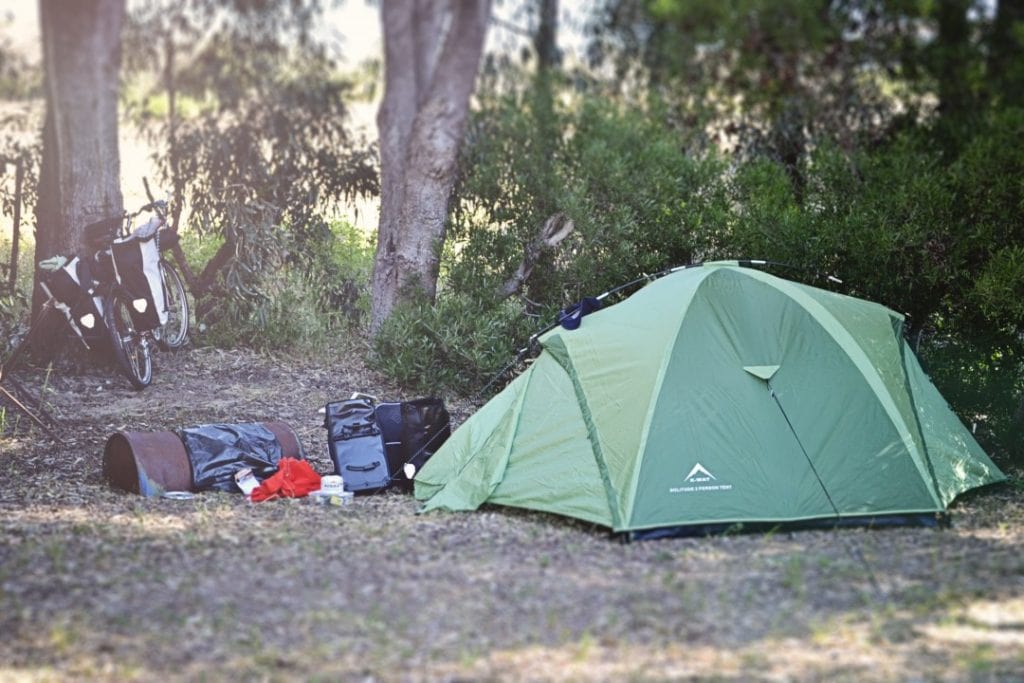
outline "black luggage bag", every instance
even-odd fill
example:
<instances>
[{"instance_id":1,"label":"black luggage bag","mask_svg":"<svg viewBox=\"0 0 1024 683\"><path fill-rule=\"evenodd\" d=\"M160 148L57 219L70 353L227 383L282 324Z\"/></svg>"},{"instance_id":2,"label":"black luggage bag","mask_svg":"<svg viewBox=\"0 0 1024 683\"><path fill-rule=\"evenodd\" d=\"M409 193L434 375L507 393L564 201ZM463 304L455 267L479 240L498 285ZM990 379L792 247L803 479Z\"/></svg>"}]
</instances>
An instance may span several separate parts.
<instances>
[{"instance_id":1,"label":"black luggage bag","mask_svg":"<svg viewBox=\"0 0 1024 683\"><path fill-rule=\"evenodd\" d=\"M441 399L430 397L404 402L375 403L370 397L355 397L348 400L326 404L324 425L328 431L328 447L337 474L341 474L347 491L371 493L394 486L410 491L413 482L406 475L406 465L413 465L407 471L413 475L450 435L449 415Z\"/></svg>"}]
</instances>

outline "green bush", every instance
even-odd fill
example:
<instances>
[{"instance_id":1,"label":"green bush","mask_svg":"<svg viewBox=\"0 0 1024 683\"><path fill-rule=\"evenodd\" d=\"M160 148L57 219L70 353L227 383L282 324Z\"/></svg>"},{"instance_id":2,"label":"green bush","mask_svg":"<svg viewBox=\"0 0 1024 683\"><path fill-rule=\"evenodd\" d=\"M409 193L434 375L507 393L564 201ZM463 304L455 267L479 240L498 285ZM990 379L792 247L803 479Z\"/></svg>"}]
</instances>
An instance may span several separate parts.
<instances>
[{"instance_id":1,"label":"green bush","mask_svg":"<svg viewBox=\"0 0 1024 683\"><path fill-rule=\"evenodd\" d=\"M997 323L1009 332L1024 334L1024 244L1011 244L1000 249L994 253L975 282L973 297L984 317Z\"/></svg>"},{"instance_id":2,"label":"green bush","mask_svg":"<svg viewBox=\"0 0 1024 683\"><path fill-rule=\"evenodd\" d=\"M0 339L2 343L0 347L0 361L9 354L28 331L27 321L28 317L28 300L19 290L12 293L0 293Z\"/></svg>"},{"instance_id":3,"label":"green bush","mask_svg":"<svg viewBox=\"0 0 1024 683\"><path fill-rule=\"evenodd\" d=\"M680 145L677 135L648 112L586 97L577 102L552 101L541 83L523 91L486 96L471 125L453 205L449 235L443 255L437 306L421 303L395 312L375 342L377 366L404 385L435 390L439 387L465 392L480 389L542 323L568 304L664 267L689 262L711 248L727 213L722 164L714 156L690 157ZM556 248L540 255L520 290L510 298L500 292L522 263L527 246L552 217L573 222L573 233Z\"/></svg>"},{"instance_id":4,"label":"green bush","mask_svg":"<svg viewBox=\"0 0 1024 683\"><path fill-rule=\"evenodd\" d=\"M32 244L23 242L20 246L17 280L13 291L8 288L9 269L0 268L3 280L0 284L0 361L10 353L21 339L27 334L30 321L30 309L34 270L32 262L34 250ZM6 266L12 252L12 244L10 238L0 236L0 262Z\"/></svg>"},{"instance_id":5,"label":"green bush","mask_svg":"<svg viewBox=\"0 0 1024 683\"><path fill-rule=\"evenodd\" d=\"M691 261L713 245L727 210L722 182L722 164L713 156L688 156L676 134L649 112L585 97L578 102L549 110L536 106L539 95L530 91L489 100L477 115L464 163L468 167L457 189L449 241L443 267L448 286L459 292L471 292L482 301L493 299L501 283L510 278L524 257L524 249L552 216L560 214L572 221L575 230L558 249L540 258L520 294L536 308L549 312L587 295L595 294L644 273Z\"/></svg>"},{"instance_id":6,"label":"green bush","mask_svg":"<svg viewBox=\"0 0 1024 683\"><path fill-rule=\"evenodd\" d=\"M439 298L435 306L423 300L396 308L374 340L373 365L408 389L423 392L437 393L445 390L465 395L478 391L513 358L517 347L533 331L519 304L511 300L496 306L489 302L485 304L465 294L448 293Z\"/></svg>"},{"instance_id":7,"label":"green bush","mask_svg":"<svg viewBox=\"0 0 1024 683\"><path fill-rule=\"evenodd\" d=\"M984 322L995 326L1009 334L1024 335L1024 110L1014 108L992 113L977 130L961 156L951 168L952 192L956 196L961 218L959 227L962 233L963 248L969 268L964 286L971 290L967 298ZM976 325L977 320L966 323Z\"/></svg>"},{"instance_id":8,"label":"green bush","mask_svg":"<svg viewBox=\"0 0 1024 683\"><path fill-rule=\"evenodd\" d=\"M986 335L965 331L948 333L944 331L922 344L919 350L923 365L938 389L968 427L972 428L981 445L1001 464L1024 467L1024 350L1020 343L1008 343L1007 337L999 335Z\"/></svg>"},{"instance_id":9,"label":"green bush","mask_svg":"<svg viewBox=\"0 0 1024 683\"><path fill-rule=\"evenodd\" d=\"M917 148L915 141L902 140L886 149L849 156L832 147L821 147L806 159L804 172L808 180L802 205L797 202L788 177L780 163L757 159L740 168L732 184L734 212L728 239L723 244L725 251L789 263L804 272L791 275L821 286L824 281L814 279L815 274L833 274L846 281L842 291L876 300L910 316L908 322L915 329L924 325L934 313L941 311L964 265L956 246L955 198L948 191L948 181L939 155Z\"/></svg>"},{"instance_id":10,"label":"green bush","mask_svg":"<svg viewBox=\"0 0 1024 683\"><path fill-rule=\"evenodd\" d=\"M329 237L308 257L294 264L288 263L248 274L246 296L218 296L204 309L202 319L209 324L203 341L218 346L242 345L265 350L287 349L302 352L318 352L336 344L338 335L347 334L367 316L369 302L369 279L372 268L373 242L364 232L347 222L339 221L329 227ZM209 251L217 246L191 239L184 239L183 244L191 262L195 251Z\"/></svg>"}]
</instances>

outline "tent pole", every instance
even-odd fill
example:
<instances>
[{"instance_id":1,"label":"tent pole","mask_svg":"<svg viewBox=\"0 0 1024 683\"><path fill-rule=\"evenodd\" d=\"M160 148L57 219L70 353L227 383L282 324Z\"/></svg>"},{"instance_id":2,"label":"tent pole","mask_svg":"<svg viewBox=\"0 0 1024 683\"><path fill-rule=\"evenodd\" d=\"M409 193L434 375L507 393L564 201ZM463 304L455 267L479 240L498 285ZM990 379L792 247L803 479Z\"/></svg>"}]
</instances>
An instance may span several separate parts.
<instances>
[{"instance_id":1,"label":"tent pole","mask_svg":"<svg viewBox=\"0 0 1024 683\"><path fill-rule=\"evenodd\" d=\"M841 514L795 429L784 409L769 381L766 381L770 395L782 414L790 430L794 437L835 514L835 526L832 531L838 530L841 519ZM886 594L882 589L875 573L858 547L846 544L847 551L855 562L859 562L864 568L872 587L880 601L886 600Z\"/></svg>"}]
</instances>

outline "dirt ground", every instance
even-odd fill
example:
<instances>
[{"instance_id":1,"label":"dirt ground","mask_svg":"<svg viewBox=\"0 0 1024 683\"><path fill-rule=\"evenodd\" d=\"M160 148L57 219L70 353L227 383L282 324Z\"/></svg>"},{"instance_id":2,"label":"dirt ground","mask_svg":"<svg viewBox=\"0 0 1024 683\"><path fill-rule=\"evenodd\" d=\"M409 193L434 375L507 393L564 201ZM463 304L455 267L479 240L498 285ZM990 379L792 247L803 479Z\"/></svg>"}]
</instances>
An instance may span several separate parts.
<instances>
[{"instance_id":1,"label":"dirt ground","mask_svg":"<svg viewBox=\"0 0 1024 683\"><path fill-rule=\"evenodd\" d=\"M240 495L202 494L189 501L147 499L111 490L101 477L102 444L116 429L160 430L211 422L286 420L296 429L318 471L330 469L318 407L359 389L392 400L402 393L362 367L355 352L331 361L304 361L207 348L159 357L154 385L139 393L105 369L49 376L30 368L18 375L44 394L64 423L58 444L21 424L0 439L0 681L329 680L382 681L459 680L1024 681L1024 489L1019 482L973 494L953 506L953 528L821 531L726 536L620 544L599 528L543 514L495 508L464 514L418 514L416 501L400 493L360 498L349 508L324 508L299 499L250 505ZM457 419L465 419L471 405L449 401Z\"/></svg>"}]
</instances>

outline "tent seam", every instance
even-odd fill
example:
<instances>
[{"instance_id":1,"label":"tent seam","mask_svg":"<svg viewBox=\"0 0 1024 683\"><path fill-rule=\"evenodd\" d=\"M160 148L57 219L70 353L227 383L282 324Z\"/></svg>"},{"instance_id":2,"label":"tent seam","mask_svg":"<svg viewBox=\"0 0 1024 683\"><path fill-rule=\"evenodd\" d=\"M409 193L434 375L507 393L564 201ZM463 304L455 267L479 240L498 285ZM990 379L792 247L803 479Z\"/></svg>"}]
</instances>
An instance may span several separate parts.
<instances>
[{"instance_id":1,"label":"tent seam","mask_svg":"<svg viewBox=\"0 0 1024 683\"><path fill-rule=\"evenodd\" d=\"M504 450L505 463L503 471L507 469L513 443L519 427L522 412L521 408L528 388L533 379L532 365L525 385L517 397L514 406L516 413L515 422L510 431L510 435ZM456 479L482 454L484 450L478 450L458 468L456 473L437 489L430 497L422 502L422 511L427 511L430 501L447 488L448 484ZM488 497L494 493L501 481L489 489Z\"/></svg>"},{"instance_id":2,"label":"tent seam","mask_svg":"<svg viewBox=\"0 0 1024 683\"><path fill-rule=\"evenodd\" d=\"M524 386L517 399L515 407L515 421L510 431L510 435L504 450L504 467L503 465L501 476L495 484L489 488L488 497L489 499L500 485L504 478L504 474L507 470L511 457L512 448L519 430L522 419L524 402L536 373L532 371L533 366L531 366L531 371Z\"/></svg>"},{"instance_id":3,"label":"tent seam","mask_svg":"<svg viewBox=\"0 0 1024 683\"><path fill-rule=\"evenodd\" d=\"M622 520L616 503L618 496L612 482L600 443L596 426L593 421L591 411L581 384L578 380L578 375L561 338L557 335L545 341L545 346L550 349L555 340L560 348L560 353L552 353L553 357L570 377L587 431L592 450L600 475L605 486L606 497L609 507L613 531L622 531Z\"/></svg>"},{"instance_id":4,"label":"tent seam","mask_svg":"<svg viewBox=\"0 0 1024 683\"><path fill-rule=\"evenodd\" d=\"M915 423L921 442L922 451L934 489L934 495L944 508L946 504L939 485L921 422L916 399L911 386L907 365L906 353L909 348L906 343L899 344L904 383L914 417Z\"/></svg>"},{"instance_id":5,"label":"tent seam","mask_svg":"<svg viewBox=\"0 0 1024 683\"><path fill-rule=\"evenodd\" d=\"M635 512L637 487L639 483L640 473L643 467L646 449L654 414L658 404L657 398L660 394L671 359L670 353L663 359L651 393L652 398L647 411L641 431L640 441L637 448L637 456L638 462L632 473L629 490L629 506L627 517L632 529L633 517ZM681 309L670 344L665 348L674 349L681 333L682 326L696 293L696 287L685 306ZM701 281L708 278L714 271L701 269L697 273L704 273Z\"/></svg>"}]
</instances>

